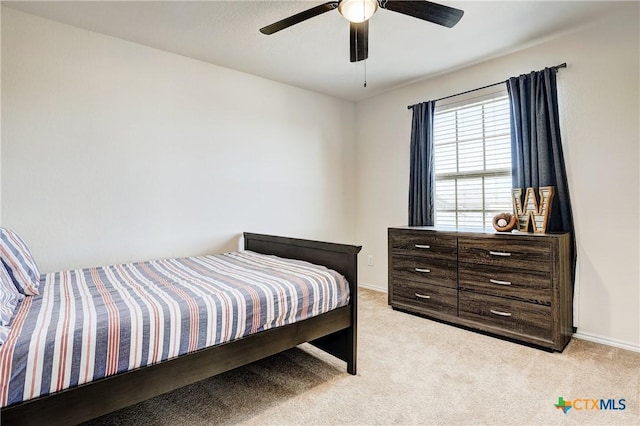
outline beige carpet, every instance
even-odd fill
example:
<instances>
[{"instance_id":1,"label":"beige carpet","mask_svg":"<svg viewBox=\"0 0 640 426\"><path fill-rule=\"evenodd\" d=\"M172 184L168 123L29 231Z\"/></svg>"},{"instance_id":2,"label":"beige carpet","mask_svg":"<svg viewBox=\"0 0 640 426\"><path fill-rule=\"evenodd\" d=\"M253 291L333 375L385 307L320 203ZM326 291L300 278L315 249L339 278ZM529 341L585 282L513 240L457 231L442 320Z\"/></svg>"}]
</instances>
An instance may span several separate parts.
<instances>
[{"instance_id":1,"label":"beige carpet","mask_svg":"<svg viewBox=\"0 0 640 426\"><path fill-rule=\"evenodd\" d=\"M345 364L307 345L158 397L96 420L93 424L179 425L237 424L318 424L475 424L535 425L540 424L640 424L640 354L574 339L562 354L546 352L392 310L386 304L386 294L360 290L358 376L345 373ZM625 399L626 410L569 410L567 415L554 407L560 396L569 401L580 399Z\"/></svg>"}]
</instances>

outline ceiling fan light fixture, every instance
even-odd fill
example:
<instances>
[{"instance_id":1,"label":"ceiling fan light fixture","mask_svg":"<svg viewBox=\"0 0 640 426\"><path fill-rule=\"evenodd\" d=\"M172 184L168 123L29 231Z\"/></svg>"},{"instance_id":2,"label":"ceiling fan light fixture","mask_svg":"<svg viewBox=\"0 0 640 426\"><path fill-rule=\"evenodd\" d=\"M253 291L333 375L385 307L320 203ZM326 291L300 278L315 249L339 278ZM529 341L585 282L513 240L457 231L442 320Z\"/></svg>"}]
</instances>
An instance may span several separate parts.
<instances>
[{"instance_id":1,"label":"ceiling fan light fixture","mask_svg":"<svg viewBox=\"0 0 640 426\"><path fill-rule=\"evenodd\" d=\"M369 19L376 11L378 7L378 3L377 0L343 0L339 2L338 10L348 21L355 23L363 22Z\"/></svg>"}]
</instances>

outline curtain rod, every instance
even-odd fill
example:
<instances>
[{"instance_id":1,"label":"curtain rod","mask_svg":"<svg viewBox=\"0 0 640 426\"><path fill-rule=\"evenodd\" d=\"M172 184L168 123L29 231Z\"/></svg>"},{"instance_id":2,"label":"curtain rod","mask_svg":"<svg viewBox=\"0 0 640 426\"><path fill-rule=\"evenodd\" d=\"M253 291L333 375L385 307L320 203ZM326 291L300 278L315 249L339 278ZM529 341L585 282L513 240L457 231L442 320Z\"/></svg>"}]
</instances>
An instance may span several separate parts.
<instances>
[{"instance_id":1,"label":"curtain rod","mask_svg":"<svg viewBox=\"0 0 640 426\"><path fill-rule=\"evenodd\" d=\"M478 88L466 91L452 95L446 96L435 100L435 102L466 94L470 93L487 88L495 86L506 83L507 80L503 81L491 84ZM567 63L563 63L549 68L557 70L561 68L567 68ZM408 109L412 109L414 105L409 105L411 106L407 106Z\"/></svg>"}]
</instances>

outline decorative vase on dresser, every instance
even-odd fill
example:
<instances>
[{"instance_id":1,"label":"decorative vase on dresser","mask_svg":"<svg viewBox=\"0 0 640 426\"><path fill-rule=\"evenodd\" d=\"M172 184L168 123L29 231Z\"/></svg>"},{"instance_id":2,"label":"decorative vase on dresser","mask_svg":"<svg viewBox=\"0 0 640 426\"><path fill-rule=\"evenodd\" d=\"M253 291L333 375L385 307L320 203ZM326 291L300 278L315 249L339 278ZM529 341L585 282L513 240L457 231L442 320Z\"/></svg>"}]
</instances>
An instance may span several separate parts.
<instances>
[{"instance_id":1,"label":"decorative vase on dresser","mask_svg":"<svg viewBox=\"0 0 640 426\"><path fill-rule=\"evenodd\" d=\"M389 304L396 309L432 318L555 351L562 351L573 334L572 304L573 300L570 267L570 234L501 233L490 231L464 231L440 229L433 227L396 227L388 229L388 265Z\"/></svg>"}]
</instances>

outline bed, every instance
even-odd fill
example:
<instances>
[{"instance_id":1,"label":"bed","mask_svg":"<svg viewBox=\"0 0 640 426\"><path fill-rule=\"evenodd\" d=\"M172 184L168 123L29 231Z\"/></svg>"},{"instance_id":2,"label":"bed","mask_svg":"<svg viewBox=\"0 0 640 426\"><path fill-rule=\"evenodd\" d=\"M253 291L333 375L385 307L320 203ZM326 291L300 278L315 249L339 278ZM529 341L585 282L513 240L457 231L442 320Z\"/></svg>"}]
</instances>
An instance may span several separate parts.
<instances>
[{"instance_id":1,"label":"bed","mask_svg":"<svg viewBox=\"0 0 640 426\"><path fill-rule=\"evenodd\" d=\"M235 326L218 326L218 330L225 330L228 339L209 341L196 333L190 338L172 340L173 344L161 343L156 355L148 350L138 357L131 355L130 359L144 358L147 362L132 364L134 369L122 371L121 360L112 366L113 371L105 378L84 383L76 378L74 387L39 396L39 391L23 391L29 396L22 402L11 399L12 393L5 389L4 405L0 412L0 420L3 425L20 424L76 424L108 413L286 350L307 342L346 362L346 370L351 374L356 374L357 330L357 255L362 247L250 233L244 233L244 247L247 259L231 259L232 263L240 260L258 264L254 256L269 255L264 262L272 262L272 257L283 258L323 266L343 276L348 297L340 296L337 290L327 290L327 301L314 304L325 308L318 312L307 303L308 295L300 299L304 309L298 308L298 313L273 314L273 308L266 309L266 324L249 321ZM203 263L218 262L213 257L189 258L183 262L195 262L192 268L199 273ZM157 268L183 268L183 263L160 264ZM154 271L140 271L144 279L153 279ZM101 269L99 275L94 268L95 281L112 269ZM139 327L147 335L152 334L148 325ZM68 377L71 373L59 373L59 377ZM262 274L256 268L252 274ZM55 346L64 346L62 341ZM250 301L246 309L250 311Z\"/></svg>"}]
</instances>

